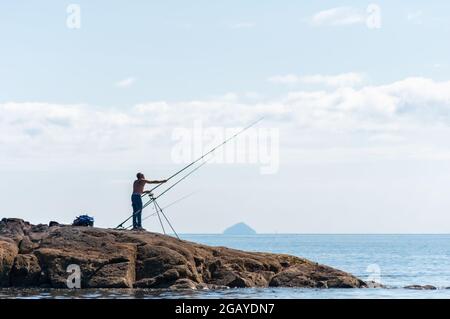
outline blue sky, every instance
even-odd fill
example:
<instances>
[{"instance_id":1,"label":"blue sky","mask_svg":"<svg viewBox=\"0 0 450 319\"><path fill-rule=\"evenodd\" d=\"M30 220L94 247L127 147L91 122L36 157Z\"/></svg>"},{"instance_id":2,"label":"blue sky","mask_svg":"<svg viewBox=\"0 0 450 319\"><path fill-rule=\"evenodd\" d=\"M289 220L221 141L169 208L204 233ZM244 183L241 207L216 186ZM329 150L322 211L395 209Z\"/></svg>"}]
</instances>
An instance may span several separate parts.
<instances>
[{"instance_id":1,"label":"blue sky","mask_svg":"<svg viewBox=\"0 0 450 319\"><path fill-rule=\"evenodd\" d=\"M181 166L170 158L174 143L171 135L177 127L191 128L198 119L208 126L239 127L265 115L262 127L280 129L279 173L263 176L256 165L209 165L167 199L167 203L194 190L201 191L172 210L180 232L219 232L235 222L245 221L261 232L377 233L390 232L448 232L450 201L446 193L450 172L450 143L446 140L450 130L450 21L450 3L446 1L373 1L381 11L379 28L368 28L370 2L352 1L75 1L11 1L0 4L0 129L1 173L0 190L7 200L2 203L1 216L20 216L33 222L46 222L51 219L69 222L83 211L94 213L100 226L113 226L129 213L130 184L136 171L145 171L150 177L163 178ZM67 28L67 6L72 3L80 6L81 29ZM273 194L275 200L267 200L267 194Z\"/></svg>"},{"instance_id":2,"label":"blue sky","mask_svg":"<svg viewBox=\"0 0 450 319\"><path fill-rule=\"evenodd\" d=\"M449 45L445 40L450 30L450 22L447 18L450 4L444 1L395 1L378 1L382 14L382 29L369 30L362 24L333 27L311 27L310 20L317 12L336 7L355 7L364 12L369 3L358 1L337 2L333 1L188 1L136 1L126 5L121 1L78 1L81 8L81 29L74 30L66 27L66 6L71 2L39 1L15 1L2 4L0 15L0 35L2 39L1 80L0 100L60 102L58 103L88 103L100 105L125 107L148 100L177 100L196 99L236 92L257 91L272 95L281 94L284 88L271 85L265 79L276 74L337 74L352 71L367 74L373 83L384 83L412 76L425 76L439 80L448 78L450 67L444 66L450 54ZM125 90L115 88L114 83L130 77L137 79L132 88Z\"/></svg>"}]
</instances>

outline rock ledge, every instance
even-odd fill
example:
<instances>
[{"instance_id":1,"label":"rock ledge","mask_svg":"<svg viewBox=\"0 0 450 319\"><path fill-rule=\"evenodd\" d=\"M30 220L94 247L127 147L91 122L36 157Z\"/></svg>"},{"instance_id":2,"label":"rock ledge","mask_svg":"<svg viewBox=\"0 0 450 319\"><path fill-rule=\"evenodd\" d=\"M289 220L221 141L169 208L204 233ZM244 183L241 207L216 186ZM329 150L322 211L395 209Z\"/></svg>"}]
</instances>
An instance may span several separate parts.
<instances>
[{"instance_id":1,"label":"rock ledge","mask_svg":"<svg viewBox=\"0 0 450 319\"><path fill-rule=\"evenodd\" d=\"M208 289L232 287L296 287L327 288L358 288L367 287L365 282L345 272L290 255L248 252L222 247L211 247L182 240L156 233L81 227L65 226L52 223L52 227L43 224L33 225L20 219L5 218L0 221L0 287L40 287L67 288L67 281L70 275L67 271L68 265L79 265L81 272L81 288L157 288L180 289Z\"/></svg>"}]
</instances>

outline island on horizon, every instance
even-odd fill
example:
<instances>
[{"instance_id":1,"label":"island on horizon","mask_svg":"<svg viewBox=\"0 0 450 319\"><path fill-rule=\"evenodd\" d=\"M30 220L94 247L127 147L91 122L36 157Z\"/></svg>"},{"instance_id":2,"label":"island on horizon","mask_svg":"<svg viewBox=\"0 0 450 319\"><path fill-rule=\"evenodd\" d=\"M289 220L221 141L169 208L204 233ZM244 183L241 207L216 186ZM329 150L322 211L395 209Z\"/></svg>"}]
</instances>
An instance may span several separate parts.
<instances>
[{"instance_id":1,"label":"island on horizon","mask_svg":"<svg viewBox=\"0 0 450 319\"><path fill-rule=\"evenodd\" d=\"M243 222L239 222L239 223L233 225L225 229L223 232L224 235L254 235L258 233L252 228L248 225Z\"/></svg>"}]
</instances>

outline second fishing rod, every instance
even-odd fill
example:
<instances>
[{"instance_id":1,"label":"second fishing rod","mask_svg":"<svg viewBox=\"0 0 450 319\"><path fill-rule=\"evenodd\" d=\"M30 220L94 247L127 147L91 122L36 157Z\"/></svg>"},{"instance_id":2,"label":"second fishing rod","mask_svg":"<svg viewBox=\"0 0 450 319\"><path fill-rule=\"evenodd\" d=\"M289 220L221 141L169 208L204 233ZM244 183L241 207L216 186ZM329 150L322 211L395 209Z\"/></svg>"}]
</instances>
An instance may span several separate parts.
<instances>
[{"instance_id":1,"label":"second fishing rod","mask_svg":"<svg viewBox=\"0 0 450 319\"><path fill-rule=\"evenodd\" d=\"M238 132L225 140L195 160L173 174L166 179L166 182L172 179L191 167L197 163L205 159L208 155L212 153L224 145L228 142L263 120L263 117L262 117L248 125ZM156 197L158 198L174 187L176 185L198 169L206 163L205 161L190 172L174 184L167 189L162 193ZM135 216L135 214L139 213L152 202L155 198L151 199L143 206L143 208L139 211L134 213L116 227L117 228L123 228L123 225L129 220ZM152 192L164 184L158 184L158 185L149 190L147 193L152 194Z\"/></svg>"}]
</instances>

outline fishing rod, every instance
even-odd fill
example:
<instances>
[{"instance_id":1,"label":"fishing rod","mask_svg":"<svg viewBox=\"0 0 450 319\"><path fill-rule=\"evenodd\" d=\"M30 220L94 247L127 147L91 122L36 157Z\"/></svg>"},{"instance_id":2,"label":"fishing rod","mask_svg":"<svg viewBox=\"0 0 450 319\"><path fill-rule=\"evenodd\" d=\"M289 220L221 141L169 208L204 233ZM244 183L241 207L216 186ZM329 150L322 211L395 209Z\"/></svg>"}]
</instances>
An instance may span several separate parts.
<instances>
[{"instance_id":1,"label":"fishing rod","mask_svg":"<svg viewBox=\"0 0 450 319\"><path fill-rule=\"evenodd\" d=\"M153 199L155 200L159 198L166 193L175 186L192 174L204 165L210 160L208 159L196 167L187 174L185 175L175 183L161 193L155 198Z\"/></svg>"},{"instance_id":2,"label":"fishing rod","mask_svg":"<svg viewBox=\"0 0 450 319\"><path fill-rule=\"evenodd\" d=\"M233 139L259 122L263 120L263 117L262 117L255 121L244 128L237 133L223 141L223 142L219 144L206 153L205 153L200 157L189 164L172 175L165 180L168 181L201 160L209 154L213 153L214 151L222 146L232 139ZM152 188L149 192L151 192L161 186L163 184L158 184L158 185Z\"/></svg>"},{"instance_id":3,"label":"fishing rod","mask_svg":"<svg viewBox=\"0 0 450 319\"><path fill-rule=\"evenodd\" d=\"M164 234L166 234L160 215L161 214L165 219L169 226L170 227L177 238L179 241L180 239L180 238L178 234L175 230L171 223L165 214L162 208L161 208L156 200L153 201L153 202L155 206L155 210L157 211L158 216L161 226L163 229Z\"/></svg>"},{"instance_id":4,"label":"fishing rod","mask_svg":"<svg viewBox=\"0 0 450 319\"><path fill-rule=\"evenodd\" d=\"M190 197L198 192L199 191L195 191L193 192L192 192L178 199L163 207L163 209L166 209ZM149 215L147 218L150 217ZM142 219L145 220L145 219L146 218Z\"/></svg>"},{"instance_id":5,"label":"fishing rod","mask_svg":"<svg viewBox=\"0 0 450 319\"><path fill-rule=\"evenodd\" d=\"M184 200L198 192L199 191L194 191L178 199L163 207L161 208L164 210ZM157 212L153 212L153 213L143 218L142 221L143 222L147 220L151 217L157 214ZM131 228L132 228L132 225L129 226L124 228L127 229L127 230Z\"/></svg>"},{"instance_id":6,"label":"fishing rod","mask_svg":"<svg viewBox=\"0 0 450 319\"><path fill-rule=\"evenodd\" d=\"M135 212L129 217L116 227L116 229L118 229L123 228L123 224L125 223L138 213L142 212L142 210L166 193L171 189L181 182L196 171L201 167L206 164L209 159L208 159L190 171L175 183L165 190L160 194L156 197L153 197L153 195L149 190L148 193L149 197L150 195L150 199L145 203L141 209Z\"/></svg>"},{"instance_id":7,"label":"fishing rod","mask_svg":"<svg viewBox=\"0 0 450 319\"><path fill-rule=\"evenodd\" d=\"M166 232L160 214L163 215L163 216L178 239L180 239L177 233L168 219L163 210L159 205L156 200L178 184L196 171L201 167L207 163L210 158L208 159L207 159L202 163L193 169L187 174L180 179L178 181L156 197L154 197L153 193L149 193L150 199L143 205L142 209L134 213L131 217L140 212L146 207L152 203L154 204L155 214L157 214L158 218L164 234L166 234ZM120 225L116 227L118 228L122 228L122 226L124 222ZM125 228L126 229L129 227Z\"/></svg>"},{"instance_id":8,"label":"fishing rod","mask_svg":"<svg viewBox=\"0 0 450 319\"><path fill-rule=\"evenodd\" d=\"M228 142L263 120L264 117L261 117L230 137L226 139L221 143L216 146L192 162L170 176L166 180L166 182L170 180L178 175L187 169L191 167L203 159L208 155L212 153L224 145ZM115 228L122 228L124 223L131 219L134 215L141 212L147 205L151 203L151 200L145 204L141 210L135 212L129 217ZM200 167L204 165L203 163L171 187L158 196L158 198L165 193L182 180ZM156 189L162 185L162 183L157 185L148 191L150 194Z\"/></svg>"},{"instance_id":9,"label":"fishing rod","mask_svg":"<svg viewBox=\"0 0 450 319\"><path fill-rule=\"evenodd\" d=\"M196 167L187 174L180 179L175 183L165 190L160 194L156 197L153 197L152 193L149 194L150 198L150 200L143 206L142 210L150 204L158 199L167 192L185 179L196 171L204 165L206 164L209 159L207 160L206 160L202 163Z\"/></svg>"}]
</instances>

